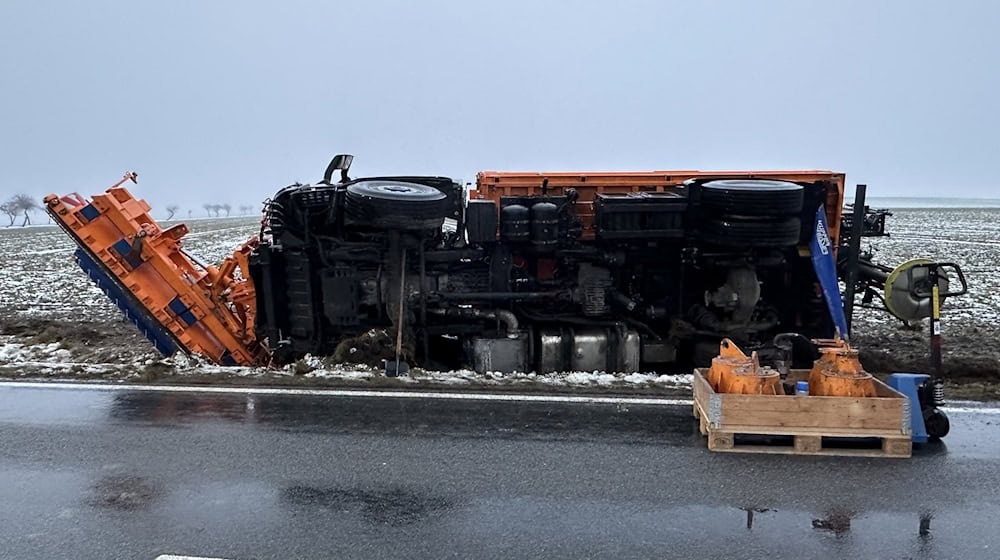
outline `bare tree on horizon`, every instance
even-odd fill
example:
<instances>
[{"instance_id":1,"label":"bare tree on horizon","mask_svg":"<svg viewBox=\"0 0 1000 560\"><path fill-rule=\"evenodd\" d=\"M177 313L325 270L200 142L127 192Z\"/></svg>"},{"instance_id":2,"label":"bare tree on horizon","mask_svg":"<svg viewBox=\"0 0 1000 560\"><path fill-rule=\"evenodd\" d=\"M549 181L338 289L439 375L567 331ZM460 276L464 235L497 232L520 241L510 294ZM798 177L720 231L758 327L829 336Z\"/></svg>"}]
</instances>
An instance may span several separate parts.
<instances>
[{"instance_id":1,"label":"bare tree on horizon","mask_svg":"<svg viewBox=\"0 0 1000 560\"><path fill-rule=\"evenodd\" d=\"M0 204L0 213L6 214L10 218L10 223L5 227L10 227L14 225L14 221L15 221L18 214L18 210L14 204L13 199L12 199Z\"/></svg>"},{"instance_id":2,"label":"bare tree on horizon","mask_svg":"<svg viewBox=\"0 0 1000 560\"><path fill-rule=\"evenodd\" d=\"M0 212L4 213L10 218L10 222L7 227L12 226L18 214L23 213L24 220L22 222L22 227L31 224L30 217L31 212L41 209L40 205L32 196L23 193L15 195L1 205L0 206Z\"/></svg>"},{"instance_id":3,"label":"bare tree on horizon","mask_svg":"<svg viewBox=\"0 0 1000 560\"><path fill-rule=\"evenodd\" d=\"M177 204L167 205L166 210L168 214L166 221L172 220L176 213L179 211L180 207Z\"/></svg>"}]
</instances>

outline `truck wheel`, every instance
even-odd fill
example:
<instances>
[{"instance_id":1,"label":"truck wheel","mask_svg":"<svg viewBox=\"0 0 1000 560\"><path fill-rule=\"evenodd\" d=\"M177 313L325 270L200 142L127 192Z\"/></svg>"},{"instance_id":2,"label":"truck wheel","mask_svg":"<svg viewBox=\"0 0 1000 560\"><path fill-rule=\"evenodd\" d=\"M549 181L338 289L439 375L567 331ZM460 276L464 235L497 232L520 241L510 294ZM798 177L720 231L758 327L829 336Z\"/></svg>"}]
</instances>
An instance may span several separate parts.
<instances>
[{"instance_id":1,"label":"truck wheel","mask_svg":"<svg viewBox=\"0 0 1000 560\"><path fill-rule=\"evenodd\" d=\"M438 189L422 184L394 181L362 181L348 186L345 201L345 210L350 217L360 222L369 223L377 227L412 229L431 229L440 228L448 212L447 196Z\"/></svg>"},{"instance_id":2,"label":"truck wheel","mask_svg":"<svg viewBox=\"0 0 1000 560\"><path fill-rule=\"evenodd\" d=\"M773 216L799 215L803 207L804 190L802 186L791 182L768 180L744 180L721 180L711 181L701 185L701 204L704 209L714 215Z\"/></svg>"},{"instance_id":3,"label":"truck wheel","mask_svg":"<svg viewBox=\"0 0 1000 560\"><path fill-rule=\"evenodd\" d=\"M776 220L742 219L732 218L706 220L702 225L701 236L704 241L717 245L733 247L786 247L798 244L800 237L801 222L799 218L787 218Z\"/></svg>"}]
</instances>

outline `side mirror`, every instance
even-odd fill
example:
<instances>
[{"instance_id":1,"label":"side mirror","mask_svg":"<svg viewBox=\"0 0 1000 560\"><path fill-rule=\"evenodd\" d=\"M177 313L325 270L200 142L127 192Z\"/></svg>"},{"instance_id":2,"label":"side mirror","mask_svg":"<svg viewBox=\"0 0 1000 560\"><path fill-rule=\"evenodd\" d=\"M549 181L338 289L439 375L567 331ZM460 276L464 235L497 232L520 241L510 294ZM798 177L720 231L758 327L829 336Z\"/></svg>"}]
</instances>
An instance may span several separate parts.
<instances>
[{"instance_id":1,"label":"side mirror","mask_svg":"<svg viewBox=\"0 0 1000 560\"><path fill-rule=\"evenodd\" d=\"M327 184L331 183L332 177L335 170L341 170L341 182L349 181L348 172L353 160L353 155L345 154L339 154L334 157L329 164L324 173L323 182Z\"/></svg>"}]
</instances>

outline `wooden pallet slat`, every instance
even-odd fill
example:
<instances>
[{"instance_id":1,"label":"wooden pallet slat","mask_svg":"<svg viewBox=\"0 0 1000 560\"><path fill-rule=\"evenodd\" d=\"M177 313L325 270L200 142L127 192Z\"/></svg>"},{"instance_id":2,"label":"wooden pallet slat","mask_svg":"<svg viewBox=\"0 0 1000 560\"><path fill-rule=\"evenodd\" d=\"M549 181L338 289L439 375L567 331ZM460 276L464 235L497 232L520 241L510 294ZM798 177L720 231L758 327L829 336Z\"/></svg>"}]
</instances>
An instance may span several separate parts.
<instances>
[{"instance_id":1,"label":"wooden pallet slat","mask_svg":"<svg viewBox=\"0 0 1000 560\"><path fill-rule=\"evenodd\" d=\"M796 435L794 438L794 450L799 453L818 453L822 448L822 436L810 435Z\"/></svg>"},{"instance_id":2,"label":"wooden pallet slat","mask_svg":"<svg viewBox=\"0 0 1000 560\"><path fill-rule=\"evenodd\" d=\"M909 399L876 379L877 396L868 398L777 395L717 394L706 381L704 370L695 370L693 385L694 400L693 414L699 421L699 431L707 438L708 450L722 452L881 457L910 457L912 452ZM790 445L747 443L748 436L763 437L782 436L791 441ZM789 374L789 382L808 378L808 370L795 370ZM881 446L876 448L863 446L858 443L873 438L880 440Z\"/></svg>"}]
</instances>

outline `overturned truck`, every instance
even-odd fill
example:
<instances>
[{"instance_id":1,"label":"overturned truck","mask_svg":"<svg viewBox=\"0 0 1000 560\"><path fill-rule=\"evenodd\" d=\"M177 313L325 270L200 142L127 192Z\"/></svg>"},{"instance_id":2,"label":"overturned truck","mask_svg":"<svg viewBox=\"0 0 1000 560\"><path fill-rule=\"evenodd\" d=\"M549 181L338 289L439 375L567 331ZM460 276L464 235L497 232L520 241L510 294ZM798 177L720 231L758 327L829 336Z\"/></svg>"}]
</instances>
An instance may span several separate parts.
<instances>
[{"instance_id":1,"label":"overturned truck","mask_svg":"<svg viewBox=\"0 0 1000 560\"><path fill-rule=\"evenodd\" d=\"M260 365L289 363L308 354L350 357L360 338L380 333L401 359L429 368L471 367L478 371L666 371L709 362L725 337L745 348L761 348L782 332L827 339L839 326L826 305L809 246L819 238L826 248L840 244L845 175L826 171L535 173L480 172L474 190L445 177L408 176L349 178L350 156L336 156L318 183L289 185L264 204L261 232L218 266L204 264L182 250L183 225L163 229L149 216L149 206L118 184L90 201L76 195L45 197L48 211L79 245L78 262L164 354L192 351L221 364Z\"/></svg>"}]
</instances>

